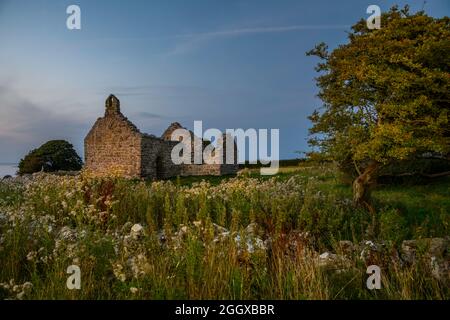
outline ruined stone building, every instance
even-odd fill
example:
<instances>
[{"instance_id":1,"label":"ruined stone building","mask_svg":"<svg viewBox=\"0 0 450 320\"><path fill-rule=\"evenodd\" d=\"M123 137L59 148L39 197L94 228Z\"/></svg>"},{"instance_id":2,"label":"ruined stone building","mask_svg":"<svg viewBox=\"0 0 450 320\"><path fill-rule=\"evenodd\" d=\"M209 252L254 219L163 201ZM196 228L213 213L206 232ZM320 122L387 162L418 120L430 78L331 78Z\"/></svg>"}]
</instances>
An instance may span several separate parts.
<instances>
[{"instance_id":1,"label":"ruined stone building","mask_svg":"<svg viewBox=\"0 0 450 320\"><path fill-rule=\"evenodd\" d=\"M173 130L184 128L178 123L172 123L162 136L158 137L140 132L138 128L121 113L120 102L113 94L106 99L106 108L104 117L99 118L89 132L85 139L85 168L99 174L106 174L114 170L121 172L124 176L137 178L160 179L176 176L203 175L212 175L235 174L238 170L236 146L233 139L233 146L228 146L234 148L234 159L233 164L228 164L224 161L220 164L174 164L171 158L171 153L174 146L180 143L180 141L171 141ZM208 141L201 141L202 149L210 144ZM225 158L227 145L225 143L221 154Z\"/></svg>"}]
</instances>

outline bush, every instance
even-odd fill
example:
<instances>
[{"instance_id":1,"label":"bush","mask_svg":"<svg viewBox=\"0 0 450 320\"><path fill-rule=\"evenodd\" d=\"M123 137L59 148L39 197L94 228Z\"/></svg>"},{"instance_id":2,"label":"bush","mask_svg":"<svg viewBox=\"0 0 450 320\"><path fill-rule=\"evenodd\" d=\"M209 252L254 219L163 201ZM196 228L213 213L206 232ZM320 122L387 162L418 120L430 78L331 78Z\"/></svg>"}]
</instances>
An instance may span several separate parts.
<instances>
[{"instance_id":1,"label":"bush","mask_svg":"<svg viewBox=\"0 0 450 320\"><path fill-rule=\"evenodd\" d=\"M72 144L63 140L53 140L46 143L37 149L33 150L20 161L19 166L19 174L27 174L37 172L42 170L46 172L65 171L79 171L82 167L82 161L74 149Z\"/></svg>"}]
</instances>

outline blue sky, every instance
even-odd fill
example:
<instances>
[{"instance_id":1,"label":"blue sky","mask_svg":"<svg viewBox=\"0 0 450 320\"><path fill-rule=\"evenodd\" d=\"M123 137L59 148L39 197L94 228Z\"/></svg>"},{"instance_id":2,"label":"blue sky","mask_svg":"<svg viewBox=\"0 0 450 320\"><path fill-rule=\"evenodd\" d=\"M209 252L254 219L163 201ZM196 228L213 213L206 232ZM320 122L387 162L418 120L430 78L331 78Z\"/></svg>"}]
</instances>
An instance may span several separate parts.
<instances>
[{"instance_id":1,"label":"blue sky","mask_svg":"<svg viewBox=\"0 0 450 320\"><path fill-rule=\"evenodd\" d=\"M346 42L346 32L353 23L368 16L365 9L372 3L387 11L395 2L401 6L408 3L414 12L422 8L424 1L351 1L249 0L131 1L0 0L0 162L16 162L28 151L51 139L65 139L72 142L81 156L83 152L83 140L91 125L104 111L104 100L112 92L121 100L122 111L144 132L160 135L171 122L177 121L191 129L195 120L202 120L204 128L280 128L280 158L293 158L297 150L307 150L307 132L310 124L306 117L320 104L314 80L316 59L304 54L316 44L324 40L331 48ZM81 7L82 30L68 30L66 26L66 7L75 3ZM424 10L430 15L438 17L449 15L450 4L448 0L428 0Z\"/></svg>"}]
</instances>

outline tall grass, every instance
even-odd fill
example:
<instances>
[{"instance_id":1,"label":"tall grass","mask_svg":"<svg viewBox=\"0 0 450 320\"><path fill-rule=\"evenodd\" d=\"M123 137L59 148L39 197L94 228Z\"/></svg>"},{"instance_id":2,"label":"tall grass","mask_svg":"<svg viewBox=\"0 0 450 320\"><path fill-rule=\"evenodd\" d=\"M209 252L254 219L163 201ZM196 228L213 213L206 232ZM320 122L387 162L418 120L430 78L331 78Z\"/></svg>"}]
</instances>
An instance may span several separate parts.
<instances>
[{"instance_id":1,"label":"tall grass","mask_svg":"<svg viewBox=\"0 0 450 320\"><path fill-rule=\"evenodd\" d=\"M366 287L366 267L356 255L350 258L346 268L337 270L322 266L317 253L336 250L338 240L350 240L355 243L368 239L389 241L394 248L408 237L418 235L417 228L421 228L421 236L448 236L448 211L433 215L434 220L426 223L407 218L408 214L389 202L381 203L376 217L352 207L347 189L339 185L336 171L328 166L304 171L285 172L272 179L243 176L214 182L183 180L153 182L133 181L115 177L94 177L86 173L74 178L39 174L26 183L0 182L0 298L53 299L381 299L449 299L448 286L432 277L429 265L420 259L413 266L383 265L383 290L369 291ZM68 290L66 269L72 263L81 267L82 290ZM307 240L294 241L299 234L308 235ZM247 226L251 223L259 228L249 233ZM131 228L136 224L143 226L143 230Z\"/></svg>"}]
</instances>

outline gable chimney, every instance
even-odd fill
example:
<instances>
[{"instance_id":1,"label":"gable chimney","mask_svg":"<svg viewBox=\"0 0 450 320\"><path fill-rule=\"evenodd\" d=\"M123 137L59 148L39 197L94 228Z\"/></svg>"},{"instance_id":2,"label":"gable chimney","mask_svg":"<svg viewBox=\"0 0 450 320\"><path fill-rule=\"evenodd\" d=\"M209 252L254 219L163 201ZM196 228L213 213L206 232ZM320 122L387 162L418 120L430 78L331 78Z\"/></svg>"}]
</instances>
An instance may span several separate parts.
<instances>
[{"instance_id":1,"label":"gable chimney","mask_svg":"<svg viewBox=\"0 0 450 320\"><path fill-rule=\"evenodd\" d=\"M120 103L119 99L112 94L106 99L105 106L105 116L115 115L116 114L120 114Z\"/></svg>"}]
</instances>

